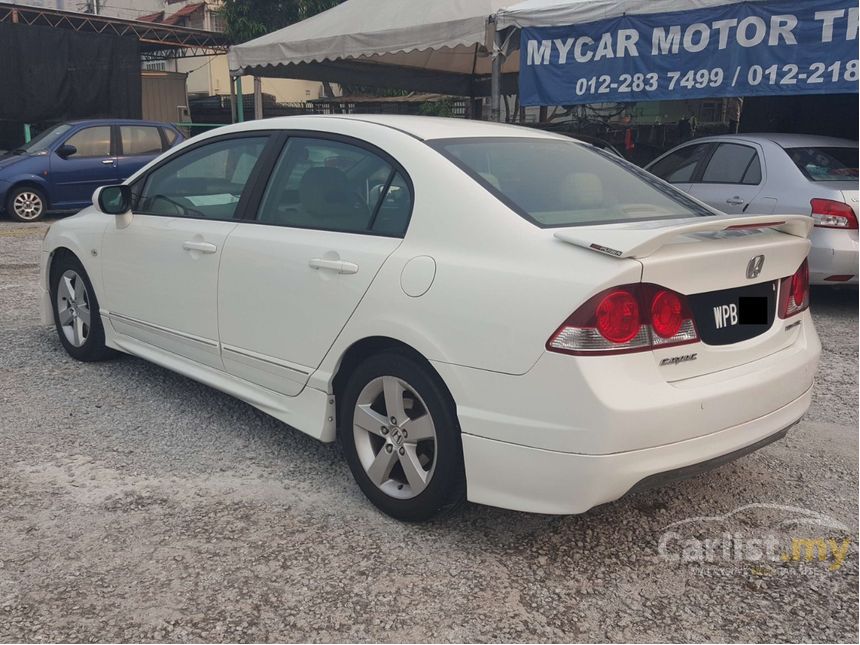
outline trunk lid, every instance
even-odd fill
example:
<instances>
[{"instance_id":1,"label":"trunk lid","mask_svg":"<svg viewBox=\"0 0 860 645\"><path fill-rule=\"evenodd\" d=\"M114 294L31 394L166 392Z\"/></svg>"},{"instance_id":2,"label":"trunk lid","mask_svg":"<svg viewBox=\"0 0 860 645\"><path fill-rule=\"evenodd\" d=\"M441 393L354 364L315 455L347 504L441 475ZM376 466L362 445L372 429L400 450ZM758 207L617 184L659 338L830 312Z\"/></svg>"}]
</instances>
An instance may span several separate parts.
<instances>
[{"instance_id":1,"label":"trunk lid","mask_svg":"<svg viewBox=\"0 0 860 645\"><path fill-rule=\"evenodd\" d=\"M642 265L641 281L666 287L687 296L700 339L700 343L653 349L656 364L667 381L675 381L720 371L757 360L791 346L800 330L790 327L797 319L781 320L777 314L779 280L795 273L810 249L807 237L812 224L811 218L804 216L769 216L713 217L657 221L565 229L556 233L557 238L613 257L637 259Z\"/></svg>"}]
</instances>

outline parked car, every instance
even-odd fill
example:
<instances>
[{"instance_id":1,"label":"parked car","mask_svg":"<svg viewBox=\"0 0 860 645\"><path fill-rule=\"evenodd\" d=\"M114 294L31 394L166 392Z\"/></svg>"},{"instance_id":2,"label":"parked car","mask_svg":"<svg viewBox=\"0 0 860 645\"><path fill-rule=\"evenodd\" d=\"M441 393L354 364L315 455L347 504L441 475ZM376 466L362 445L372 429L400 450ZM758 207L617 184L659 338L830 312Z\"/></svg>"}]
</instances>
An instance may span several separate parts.
<instances>
[{"instance_id":1,"label":"parked car","mask_svg":"<svg viewBox=\"0 0 860 645\"><path fill-rule=\"evenodd\" d=\"M810 237L812 244L809 260L811 284L858 283L858 142L849 140L809 135L777 134L745 134L718 136L696 139L673 149L646 166L649 171L715 208L727 213L768 214L809 214L816 224Z\"/></svg>"},{"instance_id":2,"label":"parked car","mask_svg":"<svg viewBox=\"0 0 860 645\"><path fill-rule=\"evenodd\" d=\"M289 116L227 126L185 142L120 185L97 189L93 206L52 225L42 246L43 315L70 356L83 361L101 360L118 350L150 360L237 397L324 442L339 439L359 488L384 512L404 520L424 520L465 500L539 513L579 513L638 488L700 471L777 440L808 409L820 345L808 309L807 236L813 222L807 216L722 216L622 159L564 136L497 124L422 116Z\"/></svg>"},{"instance_id":3,"label":"parked car","mask_svg":"<svg viewBox=\"0 0 860 645\"><path fill-rule=\"evenodd\" d=\"M47 129L21 147L0 156L0 206L13 219L29 222L36 221L50 211L76 211L90 203L95 188L124 181L151 160L183 139L182 134L170 124L136 120L104 119L66 122Z\"/></svg>"}]
</instances>

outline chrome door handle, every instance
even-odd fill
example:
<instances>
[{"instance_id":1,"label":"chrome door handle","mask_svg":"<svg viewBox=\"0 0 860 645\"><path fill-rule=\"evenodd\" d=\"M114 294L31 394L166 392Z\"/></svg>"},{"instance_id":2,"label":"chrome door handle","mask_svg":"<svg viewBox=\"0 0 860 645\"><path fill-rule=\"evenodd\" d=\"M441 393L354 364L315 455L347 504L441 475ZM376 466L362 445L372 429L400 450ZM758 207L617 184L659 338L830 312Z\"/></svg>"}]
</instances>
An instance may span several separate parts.
<instances>
[{"instance_id":1,"label":"chrome door handle","mask_svg":"<svg viewBox=\"0 0 860 645\"><path fill-rule=\"evenodd\" d=\"M745 203L745 200L743 200L736 196L736 197L731 198L726 200L726 203L732 205L741 205Z\"/></svg>"},{"instance_id":2,"label":"chrome door handle","mask_svg":"<svg viewBox=\"0 0 860 645\"><path fill-rule=\"evenodd\" d=\"M209 254L216 252L217 248L215 245L207 242L195 241L187 241L183 243L183 249L190 251L196 251Z\"/></svg>"},{"instance_id":3,"label":"chrome door handle","mask_svg":"<svg viewBox=\"0 0 860 645\"><path fill-rule=\"evenodd\" d=\"M106 165L115 163L115 160L111 159L106 159L101 161L101 163Z\"/></svg>"},{"instance_id":4,"label":"chrome door handle","mask_svg":"<svg viewBox=\"0 0 860 645\"><path fill-rule=\"evenodd\" d=\"M314 258L309 261L309 267L316 269L322 269L335 271L340 274L354 274L358 272L359 266L350 262L339 260L330 260L319 258Z\"/></svg>"}]
</instances>

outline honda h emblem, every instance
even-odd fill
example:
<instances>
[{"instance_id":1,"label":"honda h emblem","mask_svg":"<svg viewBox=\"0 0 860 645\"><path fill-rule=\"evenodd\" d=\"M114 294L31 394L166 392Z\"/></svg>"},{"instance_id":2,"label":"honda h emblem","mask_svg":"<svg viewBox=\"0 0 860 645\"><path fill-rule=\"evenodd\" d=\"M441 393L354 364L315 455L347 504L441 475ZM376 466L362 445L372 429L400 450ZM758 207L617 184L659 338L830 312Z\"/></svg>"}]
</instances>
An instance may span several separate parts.
<instances>
[{"instance_id":1,"label":"honda h emblem","mask_svg":"<svg viewBox=\"0 0 860 645\"><path fill-rule=\"evenodd\" d=\"M764 255L757 255L750 260L747 266L746 275L747 279L753 279L759 276L763 267L765 259Z\"/></svg>"}]
</instances>

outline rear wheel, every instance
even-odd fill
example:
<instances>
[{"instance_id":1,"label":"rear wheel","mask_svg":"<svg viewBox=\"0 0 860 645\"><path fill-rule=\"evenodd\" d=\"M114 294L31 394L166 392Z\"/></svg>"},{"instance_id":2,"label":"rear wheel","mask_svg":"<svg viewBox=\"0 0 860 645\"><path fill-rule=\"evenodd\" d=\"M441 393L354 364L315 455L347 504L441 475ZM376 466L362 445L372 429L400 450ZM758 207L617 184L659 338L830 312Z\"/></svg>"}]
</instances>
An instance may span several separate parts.
<instances>
[{"instance_id":1,"label":"rear wheel","mask_svg":"<svg viewBox=\"0 0 860 645\"><path fill-rule=\"evenodd\" d=\"M86 272L78 259L70 254L66 254L56 259L51 269L51 296L53 307L55 324L60 341L67 353L75 359L86 362L104 360L113 356L114 352L105 345L104 329L100 318L98 302Z\"/></svg>"},{"instance_id":2,"label":"rear wheel","mask_svg":"<svg viewBox=\"0 0 860 645\"><path fill-rule=\"evenodd\" d=\"M407 521L424 521L455 507L465 499L465 480L460 434L453 403L437 376L426 367L406 355L388 353L369 358L353 372L345 389L340 416L340 437L346 457L354 477L364 493L380 510L397 519Z\"/></svg>"},{"instance_id":3,"label":"rear wheel","mask_svg":"<svg viewBox=\"0 0 860 645\"><path fill-rule=\"evenodd\" d=\"M30 186L21 186L11 190L7 198L6 210L10 217L21 222L31 222L39 220L45 214L47 205L44 194L38 189Z\"/></svg>"}]
</instances>

